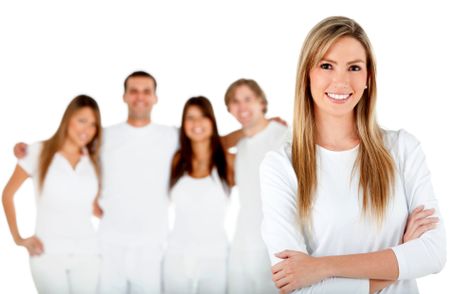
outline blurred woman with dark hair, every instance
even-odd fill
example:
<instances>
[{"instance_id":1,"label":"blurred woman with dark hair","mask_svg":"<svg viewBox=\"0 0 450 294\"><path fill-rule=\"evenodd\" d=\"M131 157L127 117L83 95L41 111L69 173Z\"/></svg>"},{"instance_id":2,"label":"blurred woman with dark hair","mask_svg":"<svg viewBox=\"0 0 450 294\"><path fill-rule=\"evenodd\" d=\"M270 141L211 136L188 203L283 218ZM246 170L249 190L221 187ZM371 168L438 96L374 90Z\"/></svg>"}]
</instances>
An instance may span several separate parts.
<instances>
[{"instance_id":1,"label":"blurred woman with dark hair","mask_svg":"<svg viewBox=\"0 0 450 294\"><path fill-rule=\"evenodd\" d=\"M174 228L169 238L168 247L164 264L164 289L166 293L226 293L226 270L228 243L224 226L226 209L230 188L234 185L232 164L234 159L232 155L225 152L221 142L212 106L209 100L204 97L193 97L188 100L184 107L180 132L180 148L175 154L173 159L170 180L170 196L175 208L175 221Z\"/></svg>"}]
</instances>

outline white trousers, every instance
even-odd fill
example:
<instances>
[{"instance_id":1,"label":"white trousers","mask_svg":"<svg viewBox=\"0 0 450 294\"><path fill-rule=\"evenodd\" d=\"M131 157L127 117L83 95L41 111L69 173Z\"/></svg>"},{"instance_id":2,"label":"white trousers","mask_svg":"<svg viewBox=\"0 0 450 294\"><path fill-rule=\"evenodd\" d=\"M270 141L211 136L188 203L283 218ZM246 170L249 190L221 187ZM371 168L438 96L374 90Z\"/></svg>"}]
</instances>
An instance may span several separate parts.
<instances>
[{"instance_id":1,"label":"white trousers","mask_svg":"<svg viewBox=\"0 0 450 294\"><path fill-rule=\"evenodd\" d=\"M97 255L72 255L48 254L44 254L30 258L30 266L33 279L39 294L49 294L53 293L58 294L93 294L97 292L98 281L100 265L100 257Z\"/></svg>"},{"instance_id":2,"label":"white trousers","mask_svg":"<svg viewBox=\"0 0 450 294\"><path fill-rule=\"evenodd\" d=\"M228 293L233 294L272 294L279 293L272 280L271 269L271 264L266 249L261 246L255 246L253 250L240 248L236 246L231 248L230 253L228 277Z\"/></svg>"},{"instance_id":3,"label":"white trousers","mask_svg":"<svg viewBox=\"0 0 450 294\"><path fill-rule=\"evenodd\" d=\"M227 273L226 266L226 257L195 257L195 255L171 253L168 253L164 260L164 264L163 277L164 293L169 294L222 294L226 292L226 277Z\"/></svg>"},{"instance_id":4,"label":"white trousers","mask_svg":"<svg viewBox=\"0 0 450 294\"><path fill-rule=\"evenodd\" d=\"M129 245L121 245L102 241L101 246L102 264L100 274L99 294L113 294L138 293L161 294L161 266L162 254L160 249L151 249L155 247L149 244Z\"/></svg>"}]
</instances>

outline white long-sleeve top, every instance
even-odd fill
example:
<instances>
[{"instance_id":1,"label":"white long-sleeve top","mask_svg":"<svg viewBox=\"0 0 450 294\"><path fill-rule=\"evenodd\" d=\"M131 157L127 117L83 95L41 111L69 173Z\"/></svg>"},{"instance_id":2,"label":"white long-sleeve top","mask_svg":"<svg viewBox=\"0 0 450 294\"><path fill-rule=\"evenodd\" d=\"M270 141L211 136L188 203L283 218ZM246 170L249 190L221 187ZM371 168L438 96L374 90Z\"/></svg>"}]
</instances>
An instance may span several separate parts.
<instances>
[{"instance_id":1,"label":"white long-sleeve top","mask_svg":"<svg viewBox=\"0 0 450 294\"><path fill-rule=\"evenodd\" d=\"M267 154L260 168L263 214L262 235L274 265L281 260L273 255L286 249L300 251L315 256L329 256L372 252L388 248L392 249L397 259L399 268L399 277L397 282L382 290L381 293L419 293L415 279L442 270L446 260L446 239L442 218L431 183L430 174L425 161L425 157L419 142L407 132L401 131L385 131L385 144L395 162L395 178L394 191L386 210L386 214L381 227L377 227L376 221L369 216L365 218L362 213L362 197L358 192L359 172L351 173L358 153L358 146L350 150L338 152L328 150L316 145L318 182L312 213L312 230L307 236L303 234L298 223L297 210L297 179L291 161L291 144L287 143L281 150ZM436 209L435 215L441 220L436 228L425 233L419 238L400 245L405 228L408 215L419 205ZM299 289L295 293L369 293L369 279L330 278L306 288Z\"/></svg>"}]
</instances>

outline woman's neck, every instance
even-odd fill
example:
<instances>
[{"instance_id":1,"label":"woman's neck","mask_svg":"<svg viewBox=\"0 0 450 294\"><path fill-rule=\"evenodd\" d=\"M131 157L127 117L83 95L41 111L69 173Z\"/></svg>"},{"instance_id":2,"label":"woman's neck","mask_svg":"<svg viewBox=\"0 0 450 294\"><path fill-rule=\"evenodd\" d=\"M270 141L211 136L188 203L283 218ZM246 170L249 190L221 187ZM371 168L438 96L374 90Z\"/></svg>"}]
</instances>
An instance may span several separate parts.
<instances>
[{"instance_id":1,"label":"woman's neck","mask_svg":"<svg viewBox=\"0 0 450 294\"><path fill-rule=\"evenodd\" d=\"M193 154L192 159L192 172L191 176L196 177L204 177L208 176L210 172L211 156L211 144L210 140L204 140L206 141L194 142L191 141L192 150Z\"/></svg>"},{"instance_id":2,"label":"woman's neck","mask_svg":"<svg viewBox=\"0 0 450 294\"><path fill-rule=\"evenodd\" d=\"M315 111L316 143L317 144L327 149L335 151L341 151L350 149L359 144L359 138L356 126L355 118L353 113L345 116L334 116Z\"/></svg>"},{"instance_id":3,"label":"woman's neck","mask_svg":"<svg viewBox=\"0 0 450 294\"><path fill-rule=\"evenodd\" d=\"M82 153L82 149L69 139L66 139L63 145L59 151L63 152L64 154L71 155L81 155Z\"/></svg>"}]
</instances>

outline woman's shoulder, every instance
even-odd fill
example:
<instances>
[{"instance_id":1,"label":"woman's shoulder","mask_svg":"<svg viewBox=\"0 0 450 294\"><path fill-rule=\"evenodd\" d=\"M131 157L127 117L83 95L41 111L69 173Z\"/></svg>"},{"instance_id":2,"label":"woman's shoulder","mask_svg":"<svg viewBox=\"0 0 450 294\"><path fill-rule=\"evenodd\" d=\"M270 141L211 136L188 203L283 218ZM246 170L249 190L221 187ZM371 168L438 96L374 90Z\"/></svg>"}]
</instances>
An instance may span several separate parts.
<instances>
[{"instance_id":1,"label":"woman's shoulder","mask_svg":"<svg viewBox=\"0 0 450 294\"><path fill-rule=\"evenodd\" d=\"M268 203L267 201L280 201L279 194L280 192L288 198L283 198L291 203L295 203L298 181L291 160L291 144L286 143L277 150L268 152L260 166L261 197Z\"/></svg>"},{"instance_id":2,"label":"woman's shoulder","mask_svg":"<svg viewBox=\"0 0 450 294\"><path fill-rule=\"evenodd\" d=\"M292 165L292 155L291 157L292 151L291 152L292 146L291 142L287 141L280 148L276 150L270 151L266 154L261 164L260 169L263 170L270 170L275 173L285 176L292 175L294 172Z\"/></svg>"},{"instance_id":3,"label":"woman's shoulder","mask_svg":"<svg viewBox=\"0 0 450 294\"><path fill-rule=\"evenodd\" d=\"M412 160L420 154L423 154L420 142L415 136L403 129L394 131L390 130L383 130L384 134L384 139L385 145L387 149L392 156L397 165L403 166L406 161Z\"/></svg>"},{"instance_id":4,"label":"woman's shoulder","mask_svg":"<svg viewBox=\"0 0 450 294\"><path fill-rule=\"evenodd\" d=\"M44 144L44 141L37 141L28 145L27 150L27 151L37 153L41 151Z\"/></svg>"},{"instance_id":5,"label":"woman's shoulder","mask_svg":"<svg viewBox=\"0 0 450 294\"><path fill-rule=\"evenodd\" d=\"M403 129L397 130L382 130L386 147L393 152L398 152L402 151L409 150L416 147L420 144L419 140L413 135L407 131Z\"/></svg>"},{"instance_id":6,"label":"woman's shoulder","mask_svg":"<svg viewBox=\"0 0 450 294\"><path fill-rule=\"evenodd\" d=\"M33 143L32 143L27 146L26 156L23 158L26 160L37 160L40 156L42 149L44 145L44 141L38 141Z\"/></svg>"},{"instance_id":7,"label":"woman's shoulder","mask_svg":"<svg viewBox=\"0 0 450 294\"><path fill-rule=\"evenodd\" d=\"M31 176L35 174L37 171L39 163L40 157L41 152L43 147L43 143L42 141L38 141L27 145L26 151L26 155L18 160L18 164Z\"/></svg>"}]
</instances>

